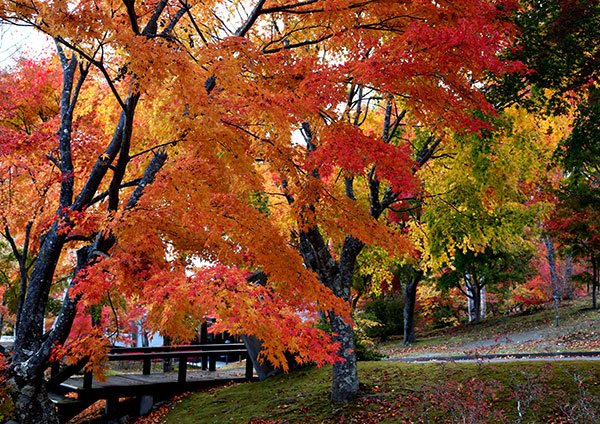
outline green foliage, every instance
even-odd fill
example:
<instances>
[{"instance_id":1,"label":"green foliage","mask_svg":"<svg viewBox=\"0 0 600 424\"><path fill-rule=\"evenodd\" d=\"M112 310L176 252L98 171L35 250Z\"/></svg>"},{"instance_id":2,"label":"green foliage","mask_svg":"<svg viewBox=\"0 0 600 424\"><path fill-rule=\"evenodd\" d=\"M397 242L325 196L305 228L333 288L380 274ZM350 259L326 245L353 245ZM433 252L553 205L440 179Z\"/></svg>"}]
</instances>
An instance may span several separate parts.
<instances>
[{"instance_id":1,"label":"green foliage","mask_svg":"<svg viewBox=\"0 0 600 424\"><path fill-rule=\"evenodd\" d=\"M547 205L533 198L530 189L547 171L543 159L551 156L554 146L538 142L547 123L539 121L521 109L510 109L494 122L496 129L492 136L458 135L438 153L445 159L439 159L420 172L425 182L425 190L432 195L425 197L421 222L413 224L413 233L422 247L423 261L427 268L438 271L452 264L455 254L484 253L486 249L511 251L526 250L531 247L531 238L535 237L538 222L543 219Z\"/></svg>"},{"instance_id":2,"label":"green foliage","mask_svg":"<svg viewBox=\"0 0 600 424\"><path fill-rule=\"evenodd\" d=\"M362 313L356 313L352 316L355 324L353 335L354 339L355 351L357 361L376 361L381 359L386 356L373 349L374 343L370 336L367 334L370 329L380 326L380 324L371 319L370 315ZM317 325L318 328L326 333L331 334L330 324L328 320L321 320Z\"/></svg>"},{"instance_id":3,"label":"green foliage","mask_svg":"<svg viewBox=\"0 0 600 424\"><path fill-rule=\"evenodd\" d=\"M434 307L431 312L431 328L435 330L452 326L459 321L459 317L457 316L457 312L450 304L446 303L441 303Z\"/></svg>"},{"instance_id":4,"label":"green foliage","mask_svg":"<svg viewBox=\"0 0 600 424\"><path fill-rule=\"evenodd\" d=\"M499 283L524 282L534 275L535 271L532 261L533 257L533 253L528 250L520 250L514 251L502 250L494 251L488 247L484 252L480 253L470 251L464 252L457 252L451 267L437 279L438 287L446 291L453 287L457 287L463 284L463 279L465 274L474 273L478 278L478 283L480 287L485 286L493 290L498 288Z\"/></svg>"},{"instance_id":5,"label":"green foliage","mask_svg":"<svg viewBox=\"0 0 600 424\"><path fill-rule=\"evenodd\" d=\"M261 192L255 191L251 191L249 201L250 205L268 217L270 215L269 198L267 194Z\"/></svg>"},{"instance_id":6,"label":"green foliage","mask_svg":"<svg viewBox=\"0 0 600 424\"><path fill-rule=\"evenodd\" d=\"M533 109L547 109L554 112L562 112L568 108L569 99L564 93L579 90L591 80L597 80L600 67L600 3L596 0L552 0L548 1L528 0L521 0L522 12L513 15L513 21L520 30L515 48L504 53L507 58L521 61L528 69L525 75L515 74L503 76L499 84L491 85L488 97L498 105L510 104L516 101ZM529 90L531 95L522 95Z\"/></svg>"},{"instance_id":7,"label":"green foliage","mask_svg":"<svg viewBox=\"0 0 600 424\"><path fill-rule=\"evenodd\" d=\"M367 329L367 334L371 337L378 337L383 340L387 339L390 335L398 335L403 333L403 326L404 322L403 318L404 302L403 296L398 293L384 293L367 300L363 305L365 312L373 316L374 320L382 325Z\"/></svg>"}]
</instances>

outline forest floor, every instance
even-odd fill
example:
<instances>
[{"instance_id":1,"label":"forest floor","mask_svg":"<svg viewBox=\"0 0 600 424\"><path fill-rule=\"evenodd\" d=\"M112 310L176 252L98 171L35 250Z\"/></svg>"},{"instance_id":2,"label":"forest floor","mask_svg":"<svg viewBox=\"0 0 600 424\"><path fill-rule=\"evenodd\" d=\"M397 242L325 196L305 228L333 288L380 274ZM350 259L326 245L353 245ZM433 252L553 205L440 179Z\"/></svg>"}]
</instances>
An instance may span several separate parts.
<instances>
[{"instance_id":1,"label":"forest floor","mask_svg":"<svg viewBox=\"0 0 600 424\"><path fill-rule=\"evenodd\" d=\"M465 325L417 333L418 343L404 348L400 337L378 344L377 349L388 356L385 361L359 362L361 390L357 400L345 405L332 405L328 399L332 367L306 367L288 374L276 376L261 382L235 384L179 396L163 404L146 417L122 419L129 424L172 423L254 423L353 423L357 424L386 423L532 423L564 424L569 423L600 423L600 364L596 361L566 361L558 359L530 363L519 361L499 363L480 361L473 363L442 362L434 363L410 363L393 361L413 357L436 356L480 355L494 353L566 352L600 350L600 311L590 309L591 299L587 298L565 302L560 307L560 327L554 327L554 309L545 308L533 313L488 318L478 325ZM101 406L97 406L95 413L75 419L73 424L100 423Z\"/></svg>"}]
</instances>

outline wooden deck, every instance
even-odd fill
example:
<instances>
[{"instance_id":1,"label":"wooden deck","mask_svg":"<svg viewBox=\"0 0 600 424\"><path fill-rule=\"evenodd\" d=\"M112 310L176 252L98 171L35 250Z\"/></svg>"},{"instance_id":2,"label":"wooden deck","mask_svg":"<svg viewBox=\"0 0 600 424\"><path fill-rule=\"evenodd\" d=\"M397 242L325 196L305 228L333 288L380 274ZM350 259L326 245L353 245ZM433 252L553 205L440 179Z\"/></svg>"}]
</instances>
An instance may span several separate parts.
<instances>
[{"instance_id":1,"label":"wooden deck","mask_svg":"<svg viewBox=\"0 0 600 424\"><path fill-rule=\"evenodd\" d=\"M115 415L118 408L120 398L135 398L139 400L139 415L145 414L154 402L166 399L183 392L234 382L242 382L256 379L252 361L244 345L231 343L216 345L194 345L151 348L113 348L107 357L110 362L136 362L143 367L139 371L125 371L107 376L105 381L94 380L89 372L81 376L73 376L86 362L62 370L53 368L53 376L47 384L52 398L57 406L60 420L64 423L88 406L99 399L105 399L107 416ZM241 358L246 361L238 368L216 369L216 360L221 357L232 358ZM152 371L152 363L161 367L163 360L171 360L176 371L167 373Z\"/></svg>"},{"instance_id":2,"label":"wooden deck","mask_svg":"<svg viewBox=\"0 0 600 424\"><path fill-rule=\"evenodd\" d=\"M187 369L186 380L183 384L178 381L178 373L158 373L146 375L140 374L121 374L107 376L106 381L92 380L91 388L84 388L84 377L71 377L61 384L61 388L67 391L76 392L80 398L91 397L98 399L104 399L116 397L125 397L159 393L174 393L231 382L240 382L247 381L245 368L236 368L234 369L210 371Z\"/></svg>"}]
</instances>

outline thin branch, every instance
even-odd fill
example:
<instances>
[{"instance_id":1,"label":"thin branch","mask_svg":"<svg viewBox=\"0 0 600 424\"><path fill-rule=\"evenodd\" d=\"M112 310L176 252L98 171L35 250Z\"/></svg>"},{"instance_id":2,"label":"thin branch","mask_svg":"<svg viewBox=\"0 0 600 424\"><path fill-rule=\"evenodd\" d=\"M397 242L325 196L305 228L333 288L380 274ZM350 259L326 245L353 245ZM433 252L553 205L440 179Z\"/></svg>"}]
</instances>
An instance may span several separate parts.
<instances>
[{"instance_id":1,"label":"thin branch","mask_svg":"<svg viewBox=\"0 0 600 424\"><path fill-rule=\"evenodd\" d=\"M282 50L292 49L305 46L317 44L328 39L333 37L334 34L330 34L321 37L315 40L307 40L299 43L289 44L279 48L267 49L263 49L263 53L268 54L272 53L276 53Z\"/></svg>"},{"instance_id":2,"label":"thin branch","mask_svg":"<svg viewBox=\"0 0 600 424\"><path fill-rule=\"evenodd\" d=\"M190 9L187 5L187 0L184 4L184 2L180 0L180 4L181 4L186 7L186 12L190 21L198 34L205 45L207 47L208 43L202 32L198 26L193 16L190 11Z\"/></svg>"},{"instance_id":3,"label":"thin branch","mask_svg":"<svg viewBox=\"0 0 600 424\"><path fill-rule=\"evenodd\" d=\"M102 200L107 197L110 193L109 189L93 198L90 202L90 205L94 204ZM138 178L131 181L124 183L120 185L119 189L130 187L137 186L141 180L142 179Z\"/></svg>"},{"instance_id":4,"label":"thin branch","mask_svg":"<svg viewBox=\"0 0 600 424\"><path fill-rule=\"evenodd\" d=\"M276 12L286 12L296 8L316 3L319 0L308 0L308 1L296 3L295 4L285 5L268 8L263 9L261 13L264 14L270 14Z\"/></svg>"},{"instance_id":5,"label":"thin branch","mask_svg":"<svg viewBox=\"0 0 600 424\"><path fill-rule=\"evenodd\" d=\"M145 155L145 154L156 151L158 149L163 148L169 146L175 146L180 142L184 140L186 133L181 137L175 140L159 144L135 154L130 156L129 159L131 160L139 156Z\"/></svg>"},{"instance_id":6,"label":"thin branch","mask_svg":"<svg viewBox=\"0 0 600 424\"><path fill-rule=\"evenodd\" d=\"M273 142L267 139L265 139L247 130L241 126L230 122L223 119L220 119L221 122L229 126L231 126L240 130L254 138L272 145L274 146Z\"/></svg>"}]
</instances>

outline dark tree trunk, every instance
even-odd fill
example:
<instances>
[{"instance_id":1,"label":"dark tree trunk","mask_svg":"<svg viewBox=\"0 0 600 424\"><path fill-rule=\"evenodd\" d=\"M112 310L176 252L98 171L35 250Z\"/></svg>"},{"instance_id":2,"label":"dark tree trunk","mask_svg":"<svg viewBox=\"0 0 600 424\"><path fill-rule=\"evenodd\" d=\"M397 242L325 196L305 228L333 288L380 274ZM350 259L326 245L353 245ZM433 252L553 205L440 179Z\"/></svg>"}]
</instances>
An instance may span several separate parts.
<instances>
[{"instance_id":1,"label":"dark tree trunk","mask_svg":"<svg viewBox=\"0 0 600 424\"><path fill-rule=\"evenodd\" d=\"M345 237L338 262L333 258L325 241L317 226L310 227L299 231L299 249L306 267L317 273L321 283L328 288L339 298L351 305L351 295L352 279L357 257L364 246L363 242L349 235ZM343 361L334 362L331 398L333 402L346 402L355 397L359 389L357 368L352 325L333 312L328 310L328 317L332 331L336 334L333 339L341 344L338 354ZM377 221L383 212L398 200L399 194L388 187L382 195L380 183L374 165L368 175L370 206L369 214ZM393 106L391 101L387 103L382 136L385 142L389 142L403 117L404 112L397 116L394 125L390 124ZM430 137L418 154L415 170L424 165L432 156L441 140ZM312 132L308 123L302 123L301 131L306 143L307 154L318 149L312 139ZM356 201L353 185L354 177L345 177L345 194L348 199ZM360 95L356 105L356 115L355 124L359 121L358 117L361 113L362 90L355 90ZM306 228L308 220L304 215L299 223L301 228ZM313 169L310 174L313 178L320 178L318 169ZM305 205L304 210L314 212L314 205ZM295 199L285 192L288 201L291 205Z\"/></svg>"},{"instance_id":2,"label":"dark tree trunk","mask_svg":"<svg viewBox=\"0 0 600 424\"><path fill-rule=\"evenodd\" d=\"M481 321L481 290L477 283L474 283L472 293L473 297L474 311L474 320L472 320L476 323L480 323Z\"/></svg>"},{"instance_id":3,"label":"dark tree trunk","mask_svg":"<svg viewBox=\"0 0 600 424\"><path fill-rule=\"evenodd\" d=\"M552 292L551 294L554 301L555 313L555 326L558 327L560 326L559 315L559 310L558 305L560 301L561 297L561 287L556 266L555 251L553 242L550 236L544 236L544 241L547 253L546 254L549 267L550 271L551 287Z\"/></svg>"},{"instance_id":4,"label":"dark tree trunk","mask_svg":"<svg viewBox=\"0 0 600 424\"><path fill-rule=\"evenodd\" d=\"M163 372L166 373L172 372L174 368L173 365L173 359L171 358L167 358L163 360ZM163 336L163 346L171 346L172 342L171 338L167 336Z\"/></svg>"},{"instance_id":5,"label":"dark tree trunk","mask_svg":"<svg viewBox=\"0 0 600 424\"><path fill-rule=\"evenodd\" d=\"M315 226L307 231L300 231L300 251L307 267L313 270L317 273L322 284L329 288L337 297L350 304L352 279L357 256L365 245L359 240L350 236L346 237L341 250L339 262L334 260L319 230ZM349 401L357 395L359 387L356 357L354 346L354 335L351 322L347 322L340 316L333 311L328 311L327 315L334 341L340 343L340 347L337 353L341 359L333 364L333 373L331 395L332 401L337 403Z\"/></svg>"},{"instance_id":6,"label":"dark tree trunk","mask_svg":"<svg viewBox=\"0 0 600 424\"><path fill-rule=\"evenodd\" d=\"M413 278L408 279L405 285L404 290L404 335L403 344L406 345L416 342L414 323L414 313L416 301L416 293L418 285L423 275L422 270L414 270L414 274Z\"/></svg>"},{"instance_id":7,"label":"dark tree trunk","mask_svg":"<svg viewBox=\"0 0 600 424\"><path fill-rule=\"evenodd\" d=\"M593 271L592 280L592 297L593 309L598 309L597 300L598 277L598 270L596 258L592 255L592 267Z\"/></svg>"}]
</instances>

